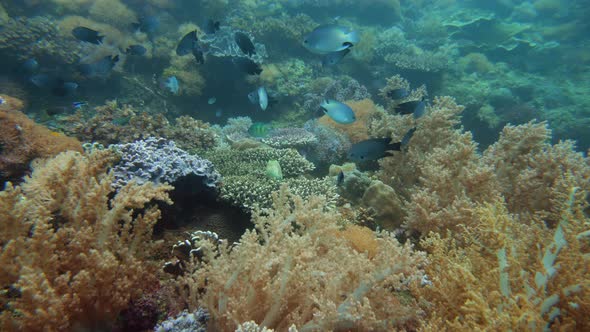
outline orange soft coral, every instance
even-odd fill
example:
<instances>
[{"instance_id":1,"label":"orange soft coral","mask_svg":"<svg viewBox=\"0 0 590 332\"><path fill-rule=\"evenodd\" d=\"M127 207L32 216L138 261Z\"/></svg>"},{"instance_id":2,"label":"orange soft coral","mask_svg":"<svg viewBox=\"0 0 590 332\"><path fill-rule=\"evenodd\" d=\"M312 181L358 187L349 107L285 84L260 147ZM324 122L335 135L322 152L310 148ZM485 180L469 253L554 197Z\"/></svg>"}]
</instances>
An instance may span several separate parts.
<instances>
[{"instance_id":1,"label":"orange soft coral","mask_svg":"<svg viewBox=\"0 0 590 332\"><path fill-rule=\"evenodd\" d=\"M63 151L72 150L82 152L82 147L80 142L73 138L68 137L62 134L54 132L42 126L37 124L20 111L23 105L22 101L5 95L0 95L5 102L0 105L0 145L0 180L16 180L22 176L28 169L30 161L36 158L42 158L51 157Z\"/></svg>"},{"instance_id":2,"label":"orange soft coral","mask_svg":"<svg viewBox=\"0 0 590 332\"><path fill-rule=\"evenodd\" d=\"M127 306L129 300L154 283L156 266L148 260L156 244L151 239L152 229L160 214L157 207L148 205L151 200L155 199L169 202L166 192L171 187L148 184L140 186L132 182L114 194L111 186L113 178L105 173L114 157L110 151L99 151L87 156L69 150L48 161L40 161L27 181L16 188L9 184L0 194L0 259L0 287L13 291L0 293L0 301L5 309L0 312L0 329L4 331L70 331L75 328L93 327L114 321L120 311Z\"/></svg>"}]
</instances>

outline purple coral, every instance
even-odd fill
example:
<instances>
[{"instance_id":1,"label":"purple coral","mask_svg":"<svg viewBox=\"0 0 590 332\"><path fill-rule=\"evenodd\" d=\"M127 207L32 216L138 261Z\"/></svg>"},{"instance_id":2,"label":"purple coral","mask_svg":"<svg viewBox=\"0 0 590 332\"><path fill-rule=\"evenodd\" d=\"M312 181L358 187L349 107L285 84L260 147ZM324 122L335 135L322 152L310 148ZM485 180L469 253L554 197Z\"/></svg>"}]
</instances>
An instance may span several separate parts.
<instances>
[{"instance_id":1,"label":"purple coral","mask_svg":"<svg viewBox=\"0 0 590 332\"><path fill-rule=\"evenodd\" d=\"M314 120L311 120L305 123L304 128L307 131L314 134L317 139L316 143L309 146L305 151L307 158L315 161L319 163L330 164L337 164L343 160L351 146L350 140L343 134L332 128L323 125Z\"/></svg>"},{"instance_id":2,"label":"purple coral","mask_svg":"<svg viewBox=\"0 0 590 332\"><path fill-rule=\"evenodd\" d=\"M150 137L144 140L139 140L132 143L111 145L111 148L121 154L121 160L113 169L115 180L112 187L120 188L132 180L136 180L140 184L150 181L156 183L173 183L182 177L187 176L192 174L202 178L202 182L206 187L215 188L221 177L219 173L215 171L211 162L195 155L191 155L176 146L174 142L161 138Z\"/></svg>"}]
</instances>

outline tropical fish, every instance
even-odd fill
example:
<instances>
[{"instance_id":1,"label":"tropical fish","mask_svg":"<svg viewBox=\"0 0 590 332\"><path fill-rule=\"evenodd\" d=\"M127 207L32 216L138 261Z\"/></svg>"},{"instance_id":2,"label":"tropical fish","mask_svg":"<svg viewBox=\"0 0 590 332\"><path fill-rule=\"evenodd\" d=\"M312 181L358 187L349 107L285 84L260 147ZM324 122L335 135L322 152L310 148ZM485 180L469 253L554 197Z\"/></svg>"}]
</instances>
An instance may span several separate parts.
<instances>
[{"instance_id":1,"label":"tropical fish","mask_svg":"<svg viewBox=\"0 0 590 332\"><path fill-rule=\"evenodd\" d=\"M36 59L32 58L27 60L22 64L22 68L25 72L29 73L33 73L36 72L39 67L39 65Z\"/></svg>"},{"instance_id":2,"label":"tropical fish","mask_svg":"<svg viewBox=\"0 0 590 332\"><path fill-rule=\"evenodd\" d=\"M198 42L198 39L196 34L196 30L188 33L182 38L178 45L176 49L176 54L180 56L188 55L192 53L198 63L200 64L204 63L204 56L203 51L201 47Z\"/></svg>"},{"instance_id":3,"label":"tropical fish","mask_svg":"<svg viewBox=\"0 0 590 332\"><path fill-rule=\"evenodd\" d=\"M216 97L210 97L208 100L208 104L211 105L215 103L216 101Z\"/></svg>"},{"instance_id":4,"label":"tropical fish","mask_svg":"<svg viewBox=\"0 0 590 332\"><path fill-rule=\"evenodd\" d=\"M266 137L269 133L272 128L269 124L261 122L255 122L249 127L248 132L252 137L261 138Z\"/></svg>"},{"instance_id":5,"label":"tropical fish","mask_svg":"<svg viewBox=\"0 0 590 332\"><path fill-rule=\"evenodd\" d=\"M144 46L137 44L135 45L131 45L127 48L125 53L129 55L133 55L142 56L147 52L147 50Z\"/></svg>"},{"instance_id":6,"label":"tropical fish","mask_svg":"<svg viewBox=\"0 0 590 332\"><path fill-rule=\"evenodd\" d=\"M189 55L187 54L193 53L192 52L195 47L195 45L198 41L197 35L196 34L196 30L194 30L184 35L177 46L176 50L176 54L180 56Z\"/></svg>"},{"instance_id":7,"label":"tropical fish","mask_svg":"<svg viewBox=\"0 0 590 332\"><path fill-rule=\"evenodd\" d=\"M238 31L234 35L234 40L240 49L243 53L248 55L249 56L256 54L255 47L254 45L247 34Z\"/></svg>"},{"instance_id":8,"label":"tropical fish","mask_svg":"<svg viewBox=\"0 0 590 332\"><path fill-rule=\"evenodd\" d=\"M223 114L223 110L221 109L217 109L215 113L216 118L217 117L221 117Z\"/></svg>"},{"instance_id":9,"label":"tropical fish","mask_svg":"<svg viewBox=\"0 0 590 332\"><path fill-rule=\"evenodd\" d=\"M268 106L269 100L267 92L265 88L263 87L259 87L258 89L248 94L248 98L252 104L258 104L262 110L266 110Z\"/></svg>"},{"instance_id":10,"label":"tropical fish","mask_svg":"<svg viewBox=\"0 0 590 332\"><path fill-rule=\"evenodd\" d=\"M55 83L51 90L52 94L62 97L70 95L75 92L78 86L78 84L74 82L67 82L62 79L58 79Z\"/></svg>"},{"instance_id":11,"label":"tropical fish","mask_svg":"<svg viewBox=\"0 0 590 332\"><path fill-rule=\"evenodd\" d=\"M102 43L104 36L100 36L98 32L89 28L80 26L73 29L72 32L73 36L77 39L81 41L87 42L98 45Z\"/></svg>"},{"instance_id":12,"label":"tropical fish","mask_svg":"<svg viewBox=\"0 0 590 332\"><path fill-rule=\"evenodd\" d=\"M341 169L337 176L336 183L337 186L341 186L343 184L344 180L344 173Z\"/></svg>"},{"instance_id":13,"label":"tropical fish","mask_svg":"<svg viewBox=\"0 0 590 332\"><path fill-rule=\"evenodd\" d=\"M353 123L356 119L355 115L352 109L347 105L338 101L330 99L325 99L320 105L320 106L324 113L328 115L331 119L338 123L343 124L349 124Z\"/></svg>"},{"instance_id":14,"label":"tropical fish","mask_svg":"<svg viewBox=\"0 0 590 332\"><path fill-rule=\"evenodd\" d=\"M404 136L401 141L392 143L390 138L375 138L366 140L353 144L348 153L348 159L359 162L375 160L385 157L388 151L400 151L408 144L416 129L417 128L411 128Z\"/></svg>"},{"instance_id":15,"label":"tropical fish","mask_svg":"<svg viewBox=\"0 0 590 332\"><path fill-rule=\"evenodd\" d=\"M74 82L68 82L60 78L54 78L47 74L39 74L32 76L29 80L36 86L43 89L48 89L54 95L62 97L72 94L77 88L78 84Z\"/></svg>"},{"instance_id":16,"label":"tropical fish","mask_svg":"<svg viewBox=\"0 0 590 332\"><path fill-rule=\"evenodd\" d=\"M332 66L337 64L350 52L350 48L346 48L346 49L340 51L329 53L323 56L322 61L322 66L326 67L327 66Z\"/></svg>"},{"instance_id":17,"label":"tropical fish","mask_svg":"<svg viewBox=\"0 0 590 332\"><path fill-rule=\"evenodd\" d=\"M232 59L232 61L237 68L246 73L250 75L259 75L262 71L262 69L260 65L248 58L242 57L236 57Z\"/></svg>"},{"instance_id":18,"label":"tropical fish","mask_svg":"<svg viewBox=\"0 0 590 332\"><path fill-rule=\"evenodd\" d=\"M402 99L408 97L410 94L408 90L404 88L397 88L399 89L390 90L387 94L387 96L393 99Z\"/></svg>"},{"instance_id":19,"label":"tropical fish","mask_svg":"<svg viewBox=\"0 0 590 332\"><path fill-rule=\"evenodd\" d=\"M215 21L211 19L208 19L206 24L204 30L206 34L213 34L220 29L220 23L219 21Z\"/></svg>"},{"instance_id":20,"label":"tropical fish","mask_svg":"<svg viewBox=\"0 0 590 332\"><path fill-rule=\"evenodd\" d=\"M87 64L83 64L79 66L79 70L83 75L91 77L98 76L105 76L109 74L119 60L119 54L114 56L106 56L100 60L93 63Z\"/></svg>"},{"instance_id":21,"label":"tropical fish","mask_svg":"<svg viewBox=\"0 0 590 332\"><path fill-rule=\"evenodd\" d=\"M425 97L419 100L410 101L396 105L395 109L399 114L403 114L405 115L409 114L413 114L414 118L417 119L421 117L425 114L425 110L426 104Z\"/></svg>"},{"instance_id":22,"label":"tropical fish","mask_svg":"<svg viewBox=\"0 0 590 332\"><path fill-rule=\"evenodd\" d=\"M179 91L179 83L176 77L174 76L170 76L172 77L167 78L165 82L164 83L164 87L166 88L172 93L176 95L178 95Z\"/></svg>"},{"instance_id":23,"label":"tropical fish","mask_svg":"<svg viewBox=\"0 0 590 332\"><path fill-rule=\"evenodd\" d=\"M270 160L267 162L265 174L268 178L278 180L282 180L283 178L282 170L279 161L275 160Z\"/></svg>"},{"instance_id":24,"label":"tropical fish","mask_svg":"<svg viewBox=\"0 0 590 332\"><path fill-rule=\"evenodd\" d=\"M156 16L145 16L139 18L137 23L132 23L132 27L137 30L145 33L150 34L154 33L156 31L160 24L159 18Z\"/></svg>"},{"instance_id":25,"label":"tropical fish","mask_svg":"<svg viewBox=\"0 0 590 332\"><path fill-rule=\"evenodd\" d=\"M82 107L87 105L87 102L74 102L73 101L72 106L74 109L78 109Z\"/></svg>"},{"instance_id":26,"label":"tropical fish","mask_svg":"<svg viewBox=\"0 0 590 332\"><path fill-rule=\"evenodd\" d=\"M303 46L311 52L318 54L327 54L344 50L351 47L359 42L360 38L358 32L344 26L333 24L319 26L303 37Z\"/></svg>"}]
</instances>

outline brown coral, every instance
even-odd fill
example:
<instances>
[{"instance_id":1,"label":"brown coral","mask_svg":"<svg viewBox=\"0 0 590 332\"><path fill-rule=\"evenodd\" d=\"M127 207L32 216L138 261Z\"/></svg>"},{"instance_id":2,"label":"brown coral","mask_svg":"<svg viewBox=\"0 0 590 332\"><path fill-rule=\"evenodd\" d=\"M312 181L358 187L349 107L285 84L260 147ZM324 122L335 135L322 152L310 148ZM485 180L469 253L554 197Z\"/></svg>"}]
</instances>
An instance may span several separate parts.
<instances>
[{"instance_id":1,"label":"brown coral","mask_svg":"<svg viewBox=\"0 0 590 332\"><path fill-rule=\"evenodd\" d=\"M28 170L30 161L36 158L42 158L51 157L63 151L69 150L82 151L82 146L76 139L68 137L64 135L50 130L42 126L37 124L20 111L23 105L22 101L5 95L0 95L4 103L0 105L0 155L0 179L4 181L9 180L15 181L19 178Z\"/></svg>"},{"instance_id":2,"label":"brown coral","mask_svg":"<svg viewBox=\"0 0 590 332\"><path fill-rule=\"evenodd\" d=\"M207 253L204 263L180 282L180 289L188 291L185 295L193 307L205 306L212 315L211 328L220 331L233 331L239 323L251 320L263 326L283 331L293 324L300 330L380 330L411 329L416 327L420 312L414 301L404 296L410 284L418 282L421 276L419 266L424 263L424 258L420 253L412 251L409 245L402 246L388 233L374 234L367 239L367 230L359 231L353 236L334 236L338 231L339 213L325 210L325 201L316 197L305 201L287 194L286 188L282 187L280 194L274 196L274 209L258 212L254 218L257 231L248 231L230 251L226 245L217 255L210 244L202 243L203 251Z\"/></svg>"},{"instance_id":3,"label":"brown coral","mask_svg":"<svg viewBox=\"0 0 590 332\"><path fill-rule=\"evenodd\" d=\"M159 210L147 203L154 199L168 201L166 192L171 187L148 184L140 186L132 182L113 195L112 176L105 174L113 158L107 150L87 156L74 152L66 152L35 167L31 177L19 187L9 186L0 194L1 244L0 284L2 288L11 290L0 295L4 308L0 315L0 325L3 331L66 331L76 327L89 327L113 321L131 298L139 294L143 287L152 286L155 266L147 260L156 244L150 241L152 228L159 217Z\"/></svg>"}]
</instances>

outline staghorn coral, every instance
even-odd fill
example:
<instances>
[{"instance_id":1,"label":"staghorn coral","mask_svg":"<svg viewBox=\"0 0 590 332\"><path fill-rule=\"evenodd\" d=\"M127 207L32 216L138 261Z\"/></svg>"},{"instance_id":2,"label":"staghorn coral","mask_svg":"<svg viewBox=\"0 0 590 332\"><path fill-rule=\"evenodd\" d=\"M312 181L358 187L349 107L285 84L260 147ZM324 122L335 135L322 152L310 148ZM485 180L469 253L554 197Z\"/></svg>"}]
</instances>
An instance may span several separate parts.
<instances>
[{"instance_id":1,"label":"staghorn coral","mask_svg":"<svg viewBox=\"0 0 590 332\"><path fill-rule=\"evenodd\" d=\"M61 152L69 150L82 152L82 145L76 139L68 137L60 133L52 131L42 126L37 124L19 110L24 106L21 100L4 95L0 95L0 129L0 183L9 180L17 182L21 176L25 174L29 168L29 163L36 158L46 158L54 156Z\"/></svg>"},{"instance_id":2,"label":"staghorn coral","mask_svg":"<svg viewBox=\"0 0 590 332\"><path fill-rule=\"evenodd\" d=\"M78 328L98 326L112 322L129 301L155 282L154 273L156 266L148 260L157 244L151 241L152 228L160 216L157 207L148 204L154 199L170 203L166 192L172 187L130 183L114 194L111 185L113 177L105 172L114 158L109 151L98 151L87 156L74 152L65 152L50 160L36 164L32 175L20 186L9 185L0 195L0 214L2 221L0 235L1 250L0 281L3 289L13 290L0 295L4 309L0 314L0 323L3 331L66 331Z\"/></svg>"},{"instance_id":3,"label":"staghorn coral","mask_svg":"<svg viewBox=\"0 0 590 332\"><path fill-rule=\"evenodd\" d=\"M285 186L273 196L273 208L256 212L253 218L257 231L248 231L234 247L229 248L226 244L215 251L215 245L202 241L204 256L195 265L193 273L180 278L178 282L179 291L191 308L205 307L211 315L210 328L223 331L234 330L239 323L251 320L262 326L284 331L294 323L299 331L323 330L387 330L415 328L421 313L415 301L404 296L411 286L422 278L419 266L425 262L422 253L412 251L409 243L402 247L390 233L371 234L372 239L366 240L367 233L334 235L339 233L338 222L341 217L337 212L325 210L325 200L315 197L305 200L289 195Z\"/></svg>"}]
</instances>

